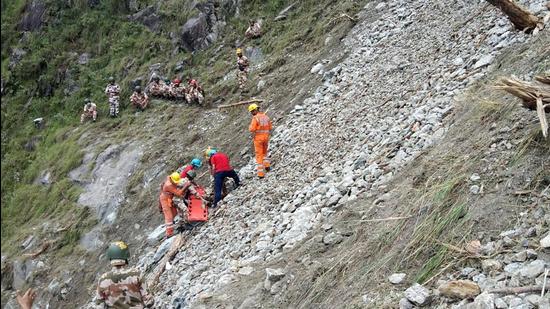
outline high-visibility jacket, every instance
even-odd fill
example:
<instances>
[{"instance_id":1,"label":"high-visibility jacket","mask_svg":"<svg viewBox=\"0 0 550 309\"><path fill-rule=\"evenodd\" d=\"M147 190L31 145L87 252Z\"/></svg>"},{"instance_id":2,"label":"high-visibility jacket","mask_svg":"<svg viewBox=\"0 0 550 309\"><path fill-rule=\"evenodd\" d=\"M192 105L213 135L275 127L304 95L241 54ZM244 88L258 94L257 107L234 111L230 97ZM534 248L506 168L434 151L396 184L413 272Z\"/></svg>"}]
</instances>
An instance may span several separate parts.
<instances>
[{"instance_id":1,"label":"high-visibility jacket","mask_svg":"<svg viewBox=\"0 0 550 309\"><path fill-rule=\"evenodd\" d=\"M254 134L255 137L264 137L269 136L270 132L272 129L272 123L270 119L266 114L262 112L258 112L257 114L253 116L249 127L249 131Z\"/></svg>"},{"instance_id":2,"label":"high-visibility jacket","mask_svg":"<svg viewBox=\"0 0 550 309\"><path fill-rule=\"evenodd\" d=\"M172 200L174 196L182 197L187 188L183 187L185 188L178 189L177 185L172 183L172 182L169 176L168 176L165 182L162 184L161 188L160 197L159 195L161 205L165 207L171 207L172 203Z\"/></svg>"}]
</instances>

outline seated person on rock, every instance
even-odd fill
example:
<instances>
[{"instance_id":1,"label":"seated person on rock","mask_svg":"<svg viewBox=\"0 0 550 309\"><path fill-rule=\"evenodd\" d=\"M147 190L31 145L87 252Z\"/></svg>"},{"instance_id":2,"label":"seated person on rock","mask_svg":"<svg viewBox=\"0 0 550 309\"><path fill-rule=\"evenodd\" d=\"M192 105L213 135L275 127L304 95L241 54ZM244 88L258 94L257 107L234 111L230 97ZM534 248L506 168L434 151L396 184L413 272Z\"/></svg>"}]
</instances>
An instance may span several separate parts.
<instances>
[{"instance_id":1,"label":"seated person on rock","mask_svg":"<svg viewBox=\"0 0 550 309\"><path fill-rule=\"evenodd\" d=\"M172 96L177 99L184 99L185 97L186 89L181 84L181 80L180 80L176 78L172 82Z\"/></svg>"},{"instance_id":2,"label":"seated person on rock","mask_svg":"<svg viewBox=\"0 0 550 309\"><path fill-rule=\"evenodd\" d=\"M163 85L163 89L164 97L169 99L174 98L173 90L173 86L172 82L168 79L165 79Z\"/></svg>"},{"instance_id":3,"label":"seated person on rock","mask_svg":"<svg viewBox=\"0 0 550 309\"><path fill-rule=\"evenodd\" d=\"M164 96L165 89L163 84L160 83L160 79L157 75L153 76L152 81L148 86L146 90L151 96L160 97Z\"/></svg>"},{"instance_id":4,"label":"seated person on rock","mask_svg":"<svg viewBox=\"0 0 550 309\"><path fill-rule=\"evenodd\" d=\"M87 118L91 118L95 123L97 116L97 106L88 98L86 98L83 112L81 115L81 123L83 123Z\"/></svg>"},{"instance_id":5,"label":"seated person on rock","mask_svg":"<svg viewBox=\"0 0 550 309\"><path fill-rule=\"evenodd\" d=\"M143 93L140 86L136 86L134 90L135 90L133 94L131 95L130 100L132 104L133 105L138 109L142 111L147 107L149 103L149 99L147 95L148 94Z\"/></svg>"},{"instance_id":6,"label":"seated person on rock","mask_svg":"<svg viewBox=\"0 0 550 309\"><path fill-rule=\"evenodd\" d=\"M259 38L262 35L261 30L261 21L251 20L250 20L248 29L246 30L245 35L246 38L251 39Z\"/></svg>"},{"instance_id":7,"label":"seated person on rock","mask_svg":"<svg viewBox=\"0 0 550 309\"><path fill-rule=\"evenodd\" d=\"M194 78L193 80L190 76L188 79L188 86L186 94L186 98L187 102L191 103L195 102L201 105L204 100L204 92L202 88Z\"/></svg>"}]
</instances>

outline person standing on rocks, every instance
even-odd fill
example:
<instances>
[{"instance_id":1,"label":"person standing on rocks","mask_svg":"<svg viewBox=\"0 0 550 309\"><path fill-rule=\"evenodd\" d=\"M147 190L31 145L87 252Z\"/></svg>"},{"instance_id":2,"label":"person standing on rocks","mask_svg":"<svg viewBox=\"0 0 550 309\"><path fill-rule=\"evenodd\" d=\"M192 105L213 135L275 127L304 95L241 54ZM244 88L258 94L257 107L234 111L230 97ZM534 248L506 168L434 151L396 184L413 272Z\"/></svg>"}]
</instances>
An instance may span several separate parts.
<instances>
[{"instance_id":1,"label":"person standing on rocks","mask_svg":"<svg viewBox=\"0 0 550 309\"><path fill-rule=\"evenodd\" d=\"M138 109L142 111L147 107L149 103L149 99L147 95L143 92L142 91L140 86L136 86L133 93L130 98L131 103Z\"/></svg>"},{"instance_id":2,"label":"person standing on rocks","mask_svg":"<svg viewBox=\"0 0 550 309\"><path fill-rule=\"evenodd\" d=\"M268 157L268 147L269 139L272 128L272 123L269 117L265 113L261 112L259 106L256 104L250 104L248 110L252 116L251 122L249 126L249 130L252 135L255 153L257 172L259 178L265 178L265 172L270 170L270 161Z\"/></svg>"},{"instance_id":3,"label":"person standing on rocks","mask_svg":"<svg viewBox=\"0 0 550 309\"><path fill-rule=\"evenodd\" d=\"M92 121L96 122L97 116L97 106L88 98L86 98L83 112L81 116L80 122L82 123L88 118L92 118Z\"/></svg>"},{"instance_id":4,"label":"person standing on rocks","mask_svg":"<svg viewBox=\"0 0 550 309\"><path fill-rule=\"evenodd\" d=\"M174 219L178 213L178 208L174 205L173 200L174 196L182 198L188 193L196 194L196 191L192 184L191 180L194 178L194 174L191 178L188 173L187 178L182 178L178 172L173 172L165 181L161 186L159 201L159 211L164 214L166 233L166 239L174 235Z\"/></svg>"},{"instance_id":5,"label":"person standing on rocks","mask_svg":"<svg viewBox=\"0 0 550 309\"><path fill-rule=\"evenodd\" d=\"M115 82L115 80L113 76L109 77L109 83L105 90L106 95L107 93L110 109L110 116L113 117L117 117L119 113L119 103L120 87Z\"/></svg>"},{"instance_id":6,"label":"person standing on rocks","mask_svg":"<svg viewBox=\"0 0 550 309\"><path fill-rule=\"evenodd\" d=\"M232 178L235 183L235 187L238 187L240 184L240 180L237 174L231 166L230 164L229 157L225 154L217 151L213 149L209 149L207 155L210 166L210 172L214 179L214 201L211 208L217 207L217 203L222 199L222 193L224 182L226 178Z\"/></svg>"},{"instance_id":7,"label":"person standing on rocks","mask_svg":"<svg viewBox=\"0 0 550 309\"><path fill-rule=\"evenodd\" d=\"M107 257L109 258L112 270L102 275L99 280L97 287L96 305L102 305L106 308L137 308L152 307L154 300L152 296L146 291L143 285L140 272L136 269L128 268L129 252L126 242L118 241L110 244L107 250Z\"/></svg>"},{"instance_id":8,"label":"person standing on rocks","mask_svg":"<svg viewBox=\"0 0 550 309\"><path fill-rule=\"evenodd\" d=\"M247 77L249 69L249 61L247 57L243 55L243 52L241 48L237 48L236 53L238 58L237 61L237 65L238 69L237 74L239 89L242 91L240 92L245 91L246 81L247 83Z\"/></svg>"}]
</instances>

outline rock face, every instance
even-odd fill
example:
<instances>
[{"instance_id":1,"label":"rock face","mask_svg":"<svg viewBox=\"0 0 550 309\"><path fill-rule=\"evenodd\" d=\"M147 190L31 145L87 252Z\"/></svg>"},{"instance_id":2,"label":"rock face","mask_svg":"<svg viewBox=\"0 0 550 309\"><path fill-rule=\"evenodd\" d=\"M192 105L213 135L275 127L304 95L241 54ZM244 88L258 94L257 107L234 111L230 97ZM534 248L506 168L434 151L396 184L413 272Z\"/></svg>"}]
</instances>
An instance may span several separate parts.
<instances>
[{"instance_id":1,"label":"rock face","mask_svg":"<svg viewBox=\"0 0 550 309\"><path fill-rule=\"evenodd\" d=\"M85 183L84 190L77 202L82 205L87 206L96 211L98 218L102 224L111 224L116 217L118 207L125 197L123 191L126 187L129 177L136 169L143 152L141 146L132 144L127 145L112 145L98 155L95 161L95 167L91 172L91 177L86 177L87 166L86 162L83 164L84 168L80 167L70 173L74 177ZM85 161L92 158L85 156Z\"/></svg>"},{"instance_id":2,"label":"rock face","mask_svg":"<svg viewBox=\"0 0 550 309\"><path fill-rule=\"evenodd\" d=\"M196 16L188 20L180 29L178 43L181 48L191 52L203 49L209 46L218 39L221 32L225 26L225 17L222 13L230 14L235 11L237 4L233 1L222 1L221 6L223 9L214 1L210 0L205 2L196 4L196 9L198 9L200 13Z\"/></svg>"},{"instance_id":3,"label":"rock face","mask_svg":"<svg viewBox=\"0 0 550 309\"><path fill-rule=\"evenodd\" d=\"M28 3L25 9L25 13L24 13L22 18L18 25L18 30L23 31L34 31L40 29L43 23L44 16L46 12L46 6L44 2L39 0L33 0Z\"/></svg>"},{"instance_id":4,"label":"rock face","mask_svg":"<svg viewBox=\"0 0 550 309\"><path fill-rule=\"evenodd\" d=\"M192 18L187 21L181 28L181 43L184 49L188 51L193 51L205 48L211 43L206 39L209 33L209 29L207 21L205 14L200 13L198 17Z\"/></svg>"},{"instance_id":5,"label":"rock face","mask_svg":"<svg viewBox=\"0 0 550 309\"><path fill-rule=\"evenodd\" d=\"M473 298L474 297L481 293L479 286L475 283L469 280L456 280L454 281L446 282L438 288L440 294L446 297L457 299Z\"/></svg>"}]
</instances>

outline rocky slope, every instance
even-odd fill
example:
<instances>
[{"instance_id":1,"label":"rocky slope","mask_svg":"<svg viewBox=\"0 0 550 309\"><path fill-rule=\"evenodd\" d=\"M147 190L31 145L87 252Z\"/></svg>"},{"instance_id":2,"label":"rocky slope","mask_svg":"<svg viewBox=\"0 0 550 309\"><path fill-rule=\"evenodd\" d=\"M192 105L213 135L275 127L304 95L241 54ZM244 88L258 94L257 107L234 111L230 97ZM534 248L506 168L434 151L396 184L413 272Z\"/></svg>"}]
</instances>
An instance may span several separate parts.
<instances>
[{"instance_id":1,"label":"rocky slope","mask_svg":"<svg viewBox=\"0 0 550 309\"><path fill-rule=\"evenodd\" d=\"M249 115L171 106L155 101L150 115L130 115L116 124L108 123L98 139L77 129L72 132L87 153L80 167L71 170L67 177L83 186L77 202L88 207L99 223L78 240L86 252L68 271L45 277L55 263L43 257L13 264L13 286L21 287L29 281L44 288L40 304L66 304L70 298L92 298L94 280L106 267L105 257L98 253L114 235L131 243L133 259L143 271L152 269L168 248L172 240L157 245L164 228L151 229L162 218L149 206L156 201L157 184L177 162L171 154L181 152L179 159L197 154L207 144L213 144L230 153L245 185L230 193L208 223L187 234L185 245L162 276L154 297L158 308L363 307L374 308L424 306L488 308L507 308L537 306L544 308L546 301L530 293L513 297L487 293L493 288L541 283L541 270L548 266L548 250L541 240L548 235L549 195L545 173L545 142L533 137L525 144L530 112L501 112L481 116L460 105L468 101L479 103L476 92L490 93L489 85L497 74L520 74L524 79L548 70L548 27L535 36L516 31L502 13L483 1L401 0L369 2L356 17L341 15L321 21L317 12L312 20L326 26L351 17L356 25L341 42L333 32L320 39L329 50L313 63L309 57L293 52L299 44L289 46L280 58L263 61L262 48L252 45L246 52L255 54L252 76L258 83L257 92L269 97L265 105L277 123L270 146L273 168L266 179L257 180L245 133ZM415 256L408 245L420 225L430 225L431 202L408 195L411 183L425 185L437 175L442 187L447 186L445 173L456 173L467 207L459 206L459 217L449 229L450 238L460 243L473 238L480 239L479 264L465 265L457 263L439 273L443 259L422 279L417 275L438 253L436 243ZM230 20L223 12L239 15L240 1L223 1L223 6L199 5L196 12L172 38L173 53L204 48L211 44L218 52L228 44L222 30ZM475 299L447 305L451 300L435 288L457 279L471 280L483 293ZM127 17L158 33L162 27L163 6L139 6L131 8L139 12ZM493 177L513 188L523 181L536 182L528 199L505 198L502 186L489 190ZM442 156L474 157L477 178L471 171L453 170L451 160ZM398 269L382 264L394 257L392 250L405 252L411 258ZM522 2L539 16L549 13L543 0L527 0ZM154 64L138 71L144 81L154 71L168 71L169 63ZM408 219L392 225L368 220L394 216ZM507 219L518 217L527 206L535 205L521 217L518 227ZM459 218L478 215L481 219L466 226ZM61 227L45 223L42 229L54 235ZM412 284L438 274L425 288ZM483 120L468 128L459 124L478 117ZM483 139L487 128L490 144L476 145L476 139ZM363 270L379 265L384 270L374 275ZM390 284L386 278L395 269L407 274L393 276ZM498 203L508 203L514 209L501 212ZM229 71L219 83L232 82L233 73ZM48 173L36 181L49 186ZM480 157L473 154L484 146L489 149ZM510 168L501 162L520 161L519 165ZM39 246L30 238L24 250ZM74 289L75 282L87 285L87 290ZM285 24L274 25L283 36ZM498 214L503 222L497 223L490 219ZM516 153L529 149L527 158ZM451 248L444 257L455 258ZM177 120L178 128L165 125ZM441 234L433 233L425 237L439 238ZM468 228L481 233L476 238ZM306 34L316 30L304 27ZM5 308L14 306L12 298ZM461 149L463 143L472 147Z\"/></svg>"},{"instance_id":2,"label":"rocky slope","mask_svg":"<svg viewBox=\"0 0 550 309\"><path fill-rule=\"evenodd\" d=\"M445 118L452 112L455 97L475 81L483 77L503 49L534 38L513 30L508 20L498 11L483 2L459 1L447 2L435 1L399 1L372 3L366 6L357 25L343 42L349 55L344 61L326 68L322 65L313 66L311 74L323 74L324 84L318 87L314 95L296 106L282 123L278 123L271 144L274 169L264 181L253 179L253 161L239 171L246 184L225 199L223 207L209 223L194 233L173 263L173 268L161 277L161 286L166 287L155 299L161 307L186 307L198 299L209 299L214 291L240 280L258 269L259 265L281 259L307 236L311 230L327 222L338 209L359 198L377 196L376 204L385 200L386 182L429 147L444 137L448 126ZM278 283L265 285L273 294L278 294L287 287L280 275L273 275L268 271L267 279ZM339 243L346 235L329 231L322 241L328 245ZM541 1L533 1L528 4L540 14L548 12ZM246 300L241 308L252 306ZM540 36L549 36L545 30Z\"/></svg>"}]
</instances>

